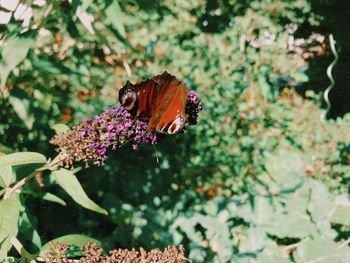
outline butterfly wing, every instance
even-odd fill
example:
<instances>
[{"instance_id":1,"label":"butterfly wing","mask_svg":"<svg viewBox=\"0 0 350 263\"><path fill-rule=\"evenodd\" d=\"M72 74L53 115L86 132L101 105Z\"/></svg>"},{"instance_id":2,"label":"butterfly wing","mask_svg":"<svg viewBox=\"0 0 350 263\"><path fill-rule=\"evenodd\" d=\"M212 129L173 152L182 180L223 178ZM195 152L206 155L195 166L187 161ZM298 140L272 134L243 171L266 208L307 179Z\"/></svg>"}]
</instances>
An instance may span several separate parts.
<instances>
[{"instance_id":1,"label":"butterfly wing","mask_svg":"<svg viewBox=\"0 0 350 263\"><path fill-rule=\"evenodd\" d=\"M182 129L186 122L188 117L185 113L185 108L189 90L185 85L174 76L166 72L162 73L164 74L152 78L152 80L158 84L158 90L153 109L151 118L148 123L149 129L154 129L159 132L172 134L176 133Z\"/></svg>"},{"instance_id":2,"label":"butterfly wing","mask_svg":"<svg viewBox=\"0 0 350 263\"><path fill-rule=\"evenodd\" d=\"M174 76L166 72L161 75L159 75L135 85L128 82L126 84L119 92L119 100L123 107L131 113L136 118L143 121L148 122L148 131L152 132L154 131L172 134L176 133L182 129L186 122L188 117L185 113L185 108L189 90L185 85Z\"/></svg>"},{"instance_id":3,"label":"butterfly wing","mask_svg":"<svg viewBox=\"0 0 350 263\"><path fill-rule=\"evenodd\" d=\"M125 86L119 91L119 100L122 106L130 113L139 120L147 122L151 117L151 115L154 110L154 104L157 94L157 84L152 80L147 80L135 85L129 82L127 82Z\"/></svg>"},{"instance_id":4,"label":"butterfly wing","mask_svg":"<svg viewBox=\"0 0 350 263\"><path fill-rule=\"evenodd\" d=\"M147 80L139 84L135 85L138 106L136 116L139 120L148 122L151 117L154 111L155 102L157 95L157 84L152 80Z\"/></svg>"}]
</instances>

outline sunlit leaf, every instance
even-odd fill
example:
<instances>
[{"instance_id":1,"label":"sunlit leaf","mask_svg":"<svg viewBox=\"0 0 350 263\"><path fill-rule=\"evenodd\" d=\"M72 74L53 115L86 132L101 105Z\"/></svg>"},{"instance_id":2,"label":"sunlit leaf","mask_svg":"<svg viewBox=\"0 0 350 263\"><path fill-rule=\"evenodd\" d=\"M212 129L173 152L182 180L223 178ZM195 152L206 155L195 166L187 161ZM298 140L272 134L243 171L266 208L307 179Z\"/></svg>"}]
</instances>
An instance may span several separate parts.
<instances>
[{"instance_id":1,"label":"sunlit leaf","mask_svg":"<svg viewBox=\"0 0 350 263\"><path fill-rule=\"evenodd\" d=\"M293 253L293 257L294 257L297 263L315 262L320 263L345 263L350 261L350 248L347 246L340 246L333 241L324 238L320 236L315 236L314 238L308 239L302 242L298 245L297 250Z\"/></svg>"},{"instance_id":2,"label":"sunlit leaf","mask_svg":"<svg viewBox=\"0 0 350 263\"><path fill-rule=\"evenodd\" d=\"M32 129L34 121L35 121L33 113L31 112L30 105L30 101L27 99L21 98L23 99L18 98L14 96L10 96L9 101L15 111L20 119L21 119L28 129Z\"/></svg>"},{"instance_id":3,"label":"sunlit leaf","mask_svg":"<svg viewBox=\"0 0 350 263\"><path fill-rule=\"evenodd\" d=\"M26 209L25 211L21 211L21 215L19 221L19 225L21 233L25 235L38 249L42 246L41 241L37 228L38 227L36 218L30 215L30 214Z\"/></svg>"},{"instance_id":4,"label":"sunlit leaf","mask_svg":"<svg viewBox=\"0 0 350 263\"><path fill-rule=\"evenodd\" d=\"M14 153L0 156L0 167L9 166L38 163L45 163L47 158L43 155L39 153L35 152L16 152L18 153Z\"/></svg>"},{"instance_id":5,"label":"sunlit leaf","mask_svg":"<svg viewBox=\"0 0 350 263\"><path fill-rule=\"evenodd\" d=\"M267 237L267 233L260 227L250 227L247 232L247 237L246 239L241 241L239 248L240 253L256 253L264 248L266 241Z\"/></svg>"},{"instance_id":6,"label":"sunlit leaf","mask_svg":"<svg viewBox=\"0 0 350 263\"><path fill-rule=\"evenodd\" d=\"M122 16L123 16L118 0L113 0L111 4L105 9L106 16L105 20L107 24L109 24L113 25L123 37L125 38L126 34L123 24L121 20Z\"/></svg>"},{"instance_id":7,"label":"sunlit leaf","mask_svg":"<svg viewBox=\"0 0 350 263\"><path fill-rule=\"evenodd\" d=\"M0 1L0 7L1 7L6 10L9 11L14 11L16 8L19 2L19 0L4 0Z\"/></svg>"},{"instance_id":8,"label":"sunlit leaf","mask_svg":"<svg viewBox=\"0 0 350 263\"><path fill-rule=\"evenodd\" d=\"M12 237L17 235L18 229L18 221L19 217L20 207L19 195L13 194L7 199L0 201L0 245L1 243L0 252L0 261L4 260L9 250L12 246L10 240Z\"/></svg>"},{"instance_id":9,"label":"sunlit leaf","mask_svg":"<svg viewBox=\"0 0 350 263\"><path fill-rule=\"evenodd\" d=\"M108 213L107 211L99 206L88 197L77 179L73 173L74 172L64 169L58 169L60 170L53 171L52 174L56 182L71 196L73 200L83 207L90 210L107 215Z\"/></svg>"},{"instance_id":10,"label":"sunlit leaf","mask_svg":"<svg viewBox=\"0 0 350 263\"><path fill-rule=\"evenodd\" d=\"M74 245L79 247L83 247L85 245L89 242L93 242L99 245L100 246L102 245L100 241L96 239L84 235L78 234L70 234L52 240L46 243L40 250L40 255L43 256L47 251L47 250L51 248L53 244L58 243L64 243L68 245Z\"/></svg>"},{"instance_id":11,"label":"sunlit leaf","mask_svg":"<svg viewBox=\"0 0 350 263\"><path fill-rule=\"evenodd\" d=\"M275 182L277 186L276 191L290 191L296 188L301 185L303 178L305 174L305 164L298 153L294 152L282 151L276 155L271 155L267 158L265 166L274 183Z\"/></svg>"},{"instance_id":12,"label":"sunlit leaf","mask_svg":"<svg viewBox=\"0 0 350 263\"><path fill-rule=\"evenodd\" d=\"M27 55L30 48L34 45L35 41L32 37L13 37L12 38L6 39L3 45L1 53L2 57L2 60L0 64L0 72L1 80L0 89L5 85L7 78L10 73L21 61L25 59Z\"/></svg>"},{"instance_id":13,"label":"sunlit leaf","mask_svg":"<svg viewBox=\"0 0 350 263\"><path fill-rule=\"evenodd\" d=\"M79 19L81 22L89 32L89 33L94 34L95 34L94 28L93 27L94 17L85 10L80 6L79 6L76 11L76 14Z\"/></svg>"},{"instance_id":14,"label":"sunlit leaf","mask_svg":"<svg viewBox=\"0 0 350 263\"><path fill-rule=\"evenodd\" d=\"M330 219L331 222L336 224L340 224L348 226L350 226L350 202L347 196L345 195L339 195L341 196L337 196L335 203L335 208L332 210L333 212Z\"/></svg>"},{"instance_id":15,"label":"sunlit leaf","mask_svg":"<svg viewBox=\"0 0 350 263\"><path fill-rule=\"evenodd\" d=\"M10 166L0 166L0 186L4 188L9 186L11 184L13 177L12 167Z\"/></svg>"},{"instance_id":16,"label":"sunlit leaf","mask_svg":"<svg viewBox=\"0 0 350 263\"><path fill-rule=\"evenodd\" d=\"M309 236L317 231L316 227L309 219L306 215L300 214L302 215L290 214L276 214L273 223L267 230L269 234L276 236L279 238L303 238Z\"/></svg>"},{"instance_id":17,"label":"sunlit leaf","mask_svg":"<svg viewBox=\"0 0 350 263\"><path fill-rule=\"evenodd\" d=\"M6 11L0 10L0 25L2 24L6 24L10 21L12 16L12 12L8 12Z\"/></svg>"}]
</instances>

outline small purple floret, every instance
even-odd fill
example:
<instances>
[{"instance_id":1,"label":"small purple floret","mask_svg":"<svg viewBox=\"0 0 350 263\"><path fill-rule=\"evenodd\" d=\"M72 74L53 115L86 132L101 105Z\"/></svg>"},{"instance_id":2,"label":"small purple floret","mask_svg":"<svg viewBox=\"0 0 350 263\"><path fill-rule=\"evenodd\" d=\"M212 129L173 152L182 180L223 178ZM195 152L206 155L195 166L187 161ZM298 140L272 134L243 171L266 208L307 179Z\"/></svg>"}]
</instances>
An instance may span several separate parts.
<instances>
[{"instance_id":1,"label":"small purple floret","mask_svg":"<svg viewBox=\"0 0 350 263\"><path fill-rule=\"evenodd\" d=\"M106 152L107 151L106 148L102 148L102 149L97 150L97 154L101 156L103 156Z\"/></svg>"},{"instance_id":2,"label":"small purple floret","mask_svg":"<svg viewBox=\"0 0 350 263\"><path fill-rule=\"evenodd\" d=\"M132 144L132 148L133 150L137 150L138 148L138 144Z\"/></svg>"},{"instance_id":3,"label":"small purple floret","mask_svg":"<svg viewBox=\"0 0 350 263\"><path fill-rule=\"evenodd\" d=\"M190 90L187 101L186 106L185 112L190 115L189 116L188 121L189 125L193 125L197 124L198 113L203 107L202 103L199 100L198 94L195 92Z\"/></svg>"},{"instance_id":4,"label":"small purple floret","mask_svg":"<svg viewBox=\"0 0 350 263\"><path fill-rule=\"evenodd\" d=\"M94 142L93 144L92 142L92 147L95 149L99 148L100 144L99 142Z\"/></svg>"}]
</instances>

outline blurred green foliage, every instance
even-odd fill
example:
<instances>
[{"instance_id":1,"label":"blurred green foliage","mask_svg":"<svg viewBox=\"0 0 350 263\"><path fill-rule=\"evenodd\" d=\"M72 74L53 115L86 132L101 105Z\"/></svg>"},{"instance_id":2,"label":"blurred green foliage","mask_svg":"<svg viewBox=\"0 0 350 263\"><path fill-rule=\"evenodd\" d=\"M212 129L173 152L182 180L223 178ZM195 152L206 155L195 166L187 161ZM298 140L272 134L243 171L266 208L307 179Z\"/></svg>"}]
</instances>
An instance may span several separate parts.
<instances>
[{"instance_id":1,"label":"blurred green foliage","mask_svg":"<svg viewBox=\"0 0 350 263\"><path fill-rule=\"evenodd\" d=\"M318 95L311 92L302 97L293 92L309 79L305 73L308 64L293 42L293 28L308 24L316 27L320 18L314 15L307 1L270 0L188 1L183 0L161 1L73 1L47 1L41 6L35 1L27 1L33 17L22 20L14 9L10 22L1 26L1 63L0 152L35 151L54 158L54 148L47 143L54 133L51 127L60 121L71 126L117 102L117 91L127 79L138 81L168 70L198 92L204 106L198 125L188 129L184 135L170 136L155 149L144 145L137 153L126 146L111 153L104 167L93 167L76 171L80 182L90 197L109 212L109 216L94 214L75 204L53 182L56 174L44 175L44 188L39 188L32 182L26 185L21 194L0 202L0 218L13 225L0 227L1 259L10 247L8 237L17 233L17 226L12 223L19 218L19 239L31 253L36 253L50 240L69 234L83 234L100 240L106 249L139 247L150 248L183 244L194 262L350 262L349 236L350 230L349 171L349 118L322 121ZM1 187L5 188L37 168L31 160L24 166L0 165Z\"/></svg>"}]
</instances>

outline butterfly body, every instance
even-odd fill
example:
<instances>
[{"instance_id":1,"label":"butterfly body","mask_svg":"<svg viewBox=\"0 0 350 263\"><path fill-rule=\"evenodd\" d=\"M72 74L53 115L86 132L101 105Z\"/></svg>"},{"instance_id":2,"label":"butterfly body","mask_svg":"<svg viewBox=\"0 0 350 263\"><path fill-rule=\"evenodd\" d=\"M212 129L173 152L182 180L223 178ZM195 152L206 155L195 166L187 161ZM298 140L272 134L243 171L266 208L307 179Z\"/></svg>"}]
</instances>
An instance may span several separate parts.
<instances>
[{"instance_id":1,"label":"butterfly body","mask_svg":"<svg viewBox=\"0 0 350 263\"><path fill-rule=\"evenodd\" d=\"M152 132L154 131L162 133L173 134L182 130L188 118L188 116L185 111L189 90L185 85L174 76L166 72L135 85L129 82L119 91L119 100L123 107L128 111L137 119L148 123L148 131Z\"/></svg>"}]
</instances>

